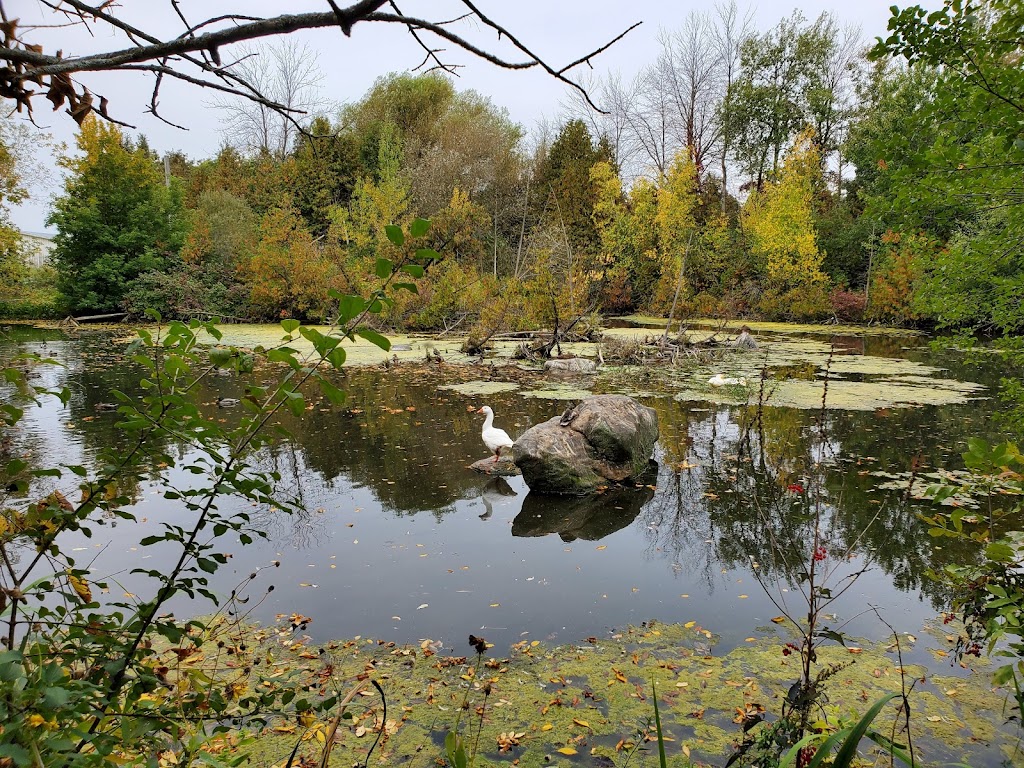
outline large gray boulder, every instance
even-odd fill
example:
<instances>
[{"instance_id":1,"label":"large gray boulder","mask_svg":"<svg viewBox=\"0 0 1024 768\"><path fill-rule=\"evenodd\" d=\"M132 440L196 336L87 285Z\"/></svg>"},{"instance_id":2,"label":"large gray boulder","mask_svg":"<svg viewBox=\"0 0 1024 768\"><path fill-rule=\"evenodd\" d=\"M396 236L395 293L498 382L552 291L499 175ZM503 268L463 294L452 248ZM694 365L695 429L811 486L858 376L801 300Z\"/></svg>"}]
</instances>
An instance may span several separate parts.
<instances>
[{"instance_id":1,"label":"large gray boulder","mask_svg":"<svg viewBox=\"0 0 1024 768\"><path fill-rule=\"evenodd\" d=\"M563 414L531 428L518 439L513 447L513 460L522 472L525 481L532 491L549 494L585 494L610 483L619 483L642 474L646 469L659 434L656 412L629 397L620 395L601 395L588 398Z\"/></svg>"}]
</instances>

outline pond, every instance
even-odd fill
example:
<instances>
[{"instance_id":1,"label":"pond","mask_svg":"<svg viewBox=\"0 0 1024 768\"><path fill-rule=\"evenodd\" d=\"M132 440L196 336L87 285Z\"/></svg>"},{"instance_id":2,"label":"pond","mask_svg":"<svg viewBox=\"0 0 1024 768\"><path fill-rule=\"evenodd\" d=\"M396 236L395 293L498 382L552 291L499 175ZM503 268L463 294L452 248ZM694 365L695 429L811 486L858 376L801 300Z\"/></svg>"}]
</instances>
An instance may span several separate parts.
<instances>
[{"instance_id":1,"label":"pond","mask_svg":"<svg viewBox=\"0 0 1024 768\"><path fill-rule=\"evenodd\" d=\"M907 661L941 667L943 674L968 674L937 658L949 644L934 627L950 596L926 573L977 556L961 543L933 539L913 512L928 505L907 491L911 469L919 479L941 468L958 469L967 437L1000 438L992 419L999 361L971 361L952 351L933 350L925 336L775 327L755 330L761 350L663 369L609 368L598 377L552 380L503 358L470 362L456 354L457 341L401 340L411 348L386 368L369 355L338 378L349 399L340 407L312 397L304 419L284 418L291 436L260 453L260 465L281 472L283 490L302 501L306 511L290 516L268 507L251 510L268 539L228 546L232 558L211 583L223 595L254 572L250 618L270 624L278 614L302 613L314 640L363 636L413 644L429 639L465 653L465 636L480 633L500 649L523 639L571 643L650 620L699 624L714 631L716 655L771 630L781 604L800 613L792 560L809 547L809 509L821 503L827 552L837 560L835 580L863 571L833 607L829 623L851 636L880 641L890 633L871 607L899 632L912 634ZM632 393L659 413L661 435L649 484L585 499L554 499L529 493L521 478L490 478L467 467L486 455L475 410L486 403L512 437L557 414L586 391ZM139 372L122 358L125 330L103 329L66 332L14 326L0 344L6 357L16 350L40 352L64 364L39 372L42 382L70 387L72 401L29 410L14 449L49 462L90 463L117 439L117 414L96 408L115 390L136 392ZM130 569L166 566L167 551L138 544L178 511L163 499L157 470L150 481L132 490L139 524L110 522L96 536L65 541L99 580L129 595L146 589ZM208 379L199 397L214 412L218 397L239 397L247 377L234 375ZM227 341L280 337L280 329L226 327ZM743 377L747 384L720 388L706 386L716 370ZM210 607L178 600L171 607L180 615L209 612ZM274 368L258 368L250 377L263 381L280 375ZM619 337L652 332L620 322ZM446 363L421 362L435 348ZM239 418L237 410L221 409L224 420Z\"/></svg>"}]
</instances>

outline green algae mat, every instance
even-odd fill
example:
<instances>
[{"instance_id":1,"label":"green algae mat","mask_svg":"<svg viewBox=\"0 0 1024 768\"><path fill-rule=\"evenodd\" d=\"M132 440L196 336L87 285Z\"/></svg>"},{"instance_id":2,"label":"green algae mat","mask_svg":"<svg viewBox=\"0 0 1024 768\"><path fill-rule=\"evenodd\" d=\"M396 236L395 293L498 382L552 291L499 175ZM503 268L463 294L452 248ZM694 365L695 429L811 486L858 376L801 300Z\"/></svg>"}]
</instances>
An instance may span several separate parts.
<instances>
[{"instance_id":1,"label":"green algae mat","mask_svg":"<svg viewBox=\"0 0 1024 768\"><path fill-rule=\"evenodd\" d=\"M415 364L435 355L444 360L435 364L439 378L466 378L452 369L480 370L481 365L500 372L486 379L474 378L442 384L463 395L484 395L514 390L524 397L557 400L577 400L592 394L615 393L641 397L670 397L680 401L811 409L845 410L871 411L888 408L963 404L986 395L986 386L949 377L944 369L910 358L906 352L921 343L920 335L912 331L871 326L811 325L749 322L760 349L743 352L719 346L703 356L674 365L663 364L640 366L605 364L595 376L556 377L543 374L538 365L514 360L520 341L497 341L485 360L461 353L462 338L435 338L419 335L391 335L392 350L385 351L362 339L345 342L347 365ZM249 348L279 346L287 338L278 325L226 325L221 344ZM638 317L623 318L635 326L607 329L607 339L655 341L665 319ZM712 337L726 342L739 328L740 322L724 323L692 321L686 337L696 344ZM893 342L886 354L858 354L849 347L852 338L888 339ZM564 353L596 358L601 354L597 343L563 344ZM308 342L297 335L286 342L300 351L312 350ZM740 380L740 385L714 386L710 382L717 376ZM531 372L532 380L522 378L521 371Z\"/></svg>"},{"instance_id":2,"label":"green algae mat","mask_svg":"<svg viewBox=\"0 0 1024 768\"><path fill-rule=\"evenodd\" d=\"M262 631L258 653L279 669L303 668L308 684L323 696L345 692L358 680L379 682L385 701L368 685L348 709L352 717L335 732L331 765L381 764L441 765L443 735L455 724L477 754L477 764L546 765L621 765L638 749L643 760L657 759L652 697L657 696L670 760L722 765L742 738L742 721L756 714L766 719L751 730L769 728L799 672L797 658L781 652L788 638L781 627L768 626L726 655L714 652L715 634L692 621L682 625L650 623L575 644L550 646L532 640L515 643L505 654L492 647L479 658L467 643L461 656L426 638L416 647L358 638L317 648L292 639L289 631ZM912 735L919 761L924 766L982 758L987 764L1014 758L1014 732L1001 729L1008 690L990 690L986 664L955 666L945 675L929 673L922 664L906 663L901 671L895 644L820 648L817 669L832 668L821 710L832 722L855 719L883 695L911 687ZM327 721L273 721L255 740L254 765L282 766L297 742L304 765L319 759L329 727ZM902 636L902 656L931 654L946 657L941 625L926 637ZM874 723L879 732L901 734L902 722L895 704L886 708ZM938 646L916 651L914 645L931 641Z\"/></svg>"}]
</instances>

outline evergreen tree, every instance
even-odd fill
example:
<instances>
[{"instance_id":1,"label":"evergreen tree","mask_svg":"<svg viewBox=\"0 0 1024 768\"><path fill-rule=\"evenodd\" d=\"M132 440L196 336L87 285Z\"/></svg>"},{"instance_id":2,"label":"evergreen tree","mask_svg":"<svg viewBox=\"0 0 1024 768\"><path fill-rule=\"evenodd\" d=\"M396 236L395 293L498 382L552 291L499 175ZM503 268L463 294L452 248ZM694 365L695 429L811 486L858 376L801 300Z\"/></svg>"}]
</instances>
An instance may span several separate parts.
<instances>
[{"instance_id":1,"label":"evergreen tree","mask_svg":"<svg viewBox=\"0 0 1024 768\"><path fill-rule=\"evenodd\" d=\"M63 195L56 200L46 223L57 226L53 259L59 272L60 287L73 310L107 312L121 309L123 299L132 282L144 272L154 270L165 271L176 262L185 230L179 191L176 186L165 188L163 176L146 149L132 146L115 126L90 117L84 121L76 141L81 157L62 159L62 165L70 171Z\"/></svg>"},{"instance_id":2,"label":"evergreen tree","mask_svg":"<svg viewBox=\"0 0 1024 768\"><path fill-rule=\"evenodd\" d=\"M596 192L590 180L591 168L600 161L612 163L607 144L596 148L584 122L578 119L567 122L552 145L538 170L536 184L539 191L535 199L540 211L540 218L557 227L563 227L572 247L590 253L597 253L600 241L592 216Z\"/></svg>"}]
</instances>

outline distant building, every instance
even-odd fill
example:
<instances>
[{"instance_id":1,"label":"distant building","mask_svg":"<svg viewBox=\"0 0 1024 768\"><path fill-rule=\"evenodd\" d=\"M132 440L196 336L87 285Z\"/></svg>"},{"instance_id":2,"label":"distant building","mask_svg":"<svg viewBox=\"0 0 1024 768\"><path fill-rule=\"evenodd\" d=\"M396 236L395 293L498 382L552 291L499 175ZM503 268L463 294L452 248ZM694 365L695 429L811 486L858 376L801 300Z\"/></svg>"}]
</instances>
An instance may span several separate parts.
<instances>
[{"instance_id":1,"label":"distant building","mask_svg":"<svg viewBox=\"0 0 1024 768\"><path fill-rule=\"evenodd\" d=\"M54 233L21 231L20 232L25 253L25 261L28 266L35 267L41 267L50 264L50 255L54 245L53 241Z\"/></svg>"}]
</instances>

